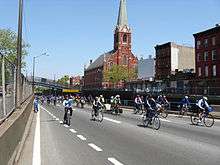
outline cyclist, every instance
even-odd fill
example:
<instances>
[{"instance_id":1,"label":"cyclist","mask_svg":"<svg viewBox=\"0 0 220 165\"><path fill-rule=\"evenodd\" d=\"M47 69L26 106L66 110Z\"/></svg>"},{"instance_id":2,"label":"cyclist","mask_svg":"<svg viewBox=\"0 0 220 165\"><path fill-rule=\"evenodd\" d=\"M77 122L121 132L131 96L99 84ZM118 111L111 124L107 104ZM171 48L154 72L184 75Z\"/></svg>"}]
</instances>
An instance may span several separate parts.
<instances>
[{"instance_id":1,"label":"cyclist","mask_svg":"<svg viewBox=\"0 0 220 165\"><path fill-rule=\"evenodd\" d=\"M96 118L97 117L100 104L98 96L97 98L96 96L93 102L93 107L95 114Z\"/></svg>"},{"instance_id":2,"label":"cyclist","mask_svg":"<svg viewBox=\"0 0 220 165\"><path fill-rule=\"evenodd\" d=\"M36 114L39 110L39 98L37 96L34 100L34 111Z\"/></svg>"},{"instance_id":3,"label":"cyclist","mask_svg":"<svg viewBox=\"0 0 220 165\"><path fill-rule=\"evenodd\" d=\"M70 111L70 116L72 116L72 105L71 98L68 98L68 96L65 96L65 98L63 102L63 105L65 109L63 110L65 110L64 117L64 123L63 121L64 125L67 121L67 114L69 109Z\"/></svg>"},{"instance_id":4,"label":"cyclist","mask_svg":"<svg viewBox=\"0 0 220 165\"><path fill-rule=\"evenodd\" d=\"M210 107L208 103L207 104L208 98L206 97L202 97L197 103L196 105L199 107L199 112L198 110L199 116L199 123L201 123L202 116L203 112L209 111L208 110Z\"/></svg>"},{"instance_id":5,"label":"cyclist","mask_svg":"<svg viewBox=\"0 0 220 165\"><path fill-rule=\"evenodd\" d=\"M147 119L148 118L152 119L153 116L152 115L151 116L152 112L156 111L157 107L157 103L156 102L152 96L146 96L145 102L146 114L145 113ZM151 122L150 123L151 125Z\"/></svg>"},{"instance_id":6,"label":"cyclist","mask_svg":"<svg viewBox=\"0 0 220 165\"><path fill-rule=\"evenodd\" d=\"M117 115L119 112L119 106L121 103L120 95L116 95L114 99L113 100L113 105L114 103L113 110L113 112L114 110Z\"/></svg>"},{"instance_id":7,"label":"cyclist","mask_svg":"<svg viewBox=\"0 0 220 165\"><path fill-rule=\"evenodd\" d=\"M187 107L186 108L190 106L189 98L190 97L186 96L181 100L181 110L183 107Z\"/></svg>"},{"instance_id":8,"label":"cyclist","mask_svg":"<svg viewBox=\"0 0 220 165\"><path fill-rule=\"evenodd\" d=\"M136 111L133 113L135 114L139 112L143 103L143 102L140 96L138 94L135 98L135 103Z\"/></svg>"}]
</instances>

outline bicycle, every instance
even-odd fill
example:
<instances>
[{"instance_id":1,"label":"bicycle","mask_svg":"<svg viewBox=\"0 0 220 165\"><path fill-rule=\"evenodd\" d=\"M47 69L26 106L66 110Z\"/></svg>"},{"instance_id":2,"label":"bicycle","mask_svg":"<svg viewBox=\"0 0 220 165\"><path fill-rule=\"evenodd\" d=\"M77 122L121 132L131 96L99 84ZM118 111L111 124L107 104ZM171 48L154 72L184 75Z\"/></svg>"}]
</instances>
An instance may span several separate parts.
<instances>
[{"instance_id":1,"label":"bicycle","mask_svg":"<svg viewBox=\"0 0 220 165\"><path fill-rule=\"evenodd\" d=\"M98 108L97 109L97 114L95 114L95 110L93 109L92 108L91 116L92 116L91 120L102 122L104 117L103 113L103 109L100 107Z\"/></svg>"},{"instance_id":2,"label":"bicycle","mask_svg":"<svg viewBox=\"0 0 220 165\"><path fill-rule=\"evenodd\" d=\"M180 111L179 112L178 117L182 117L181 118L184 116L187 116L188 112L190 108L189 106L185 105L181 106L183 107L179 106ZM181 109L180 110L180 108L181 108Z\"/></svg>"},{"instance_id":3,"label":"bicycle","mask_svg":"<svg viewBox=\"0 0 220 165\"><path fill-rule=\"evenodd\" d=\"M209 113L213 111L213 108L212 107L208 108L208 110L204 111L203 111L202 115L201 120L204 124L206 127L211 127L213 126L215 121L214 118L214 117ZM199 117L198 113L194 113L190 116L192 124L194 125L198 125L199 123Z\"/></svg>"},{"instance_id":4,"label":"bicycle","mask_svg":"<svg viewBox=\"0 0 220 165\"><path fill-rule=\"evenodd\" d=\"M65 108L65 111L67 111L66 114L66 118L64 122L65 125L66 123L69 127L71 123L71 108Z\"/></svg>"},{"instance_id":5,"label":"bicycle","mask_svg":"<svg viewBox=\"0 0 220 165\"><path fill-rule=\"evenodd\" d=\"M158 130L159 130L160 126L161 126L161 122L160 121L158 112L155 110L151 110L148 115L147 117L145 113L142 117L142 122L144 127L148 127L149 124L152 125L153 129Z\"/></svg>"},{"instance_id":6,"label":"bicycle","mask_svg":"<svg viewBox=\"0 0 220 165\"><path fill-rule=\"evenodd\" d=\"M157 110L160 116L164 117L162 118L167 118L168 114L167 107L169 106L165 104L162 104L161 107L158 107L158 110Z\"/></svg>"}]
</instances>

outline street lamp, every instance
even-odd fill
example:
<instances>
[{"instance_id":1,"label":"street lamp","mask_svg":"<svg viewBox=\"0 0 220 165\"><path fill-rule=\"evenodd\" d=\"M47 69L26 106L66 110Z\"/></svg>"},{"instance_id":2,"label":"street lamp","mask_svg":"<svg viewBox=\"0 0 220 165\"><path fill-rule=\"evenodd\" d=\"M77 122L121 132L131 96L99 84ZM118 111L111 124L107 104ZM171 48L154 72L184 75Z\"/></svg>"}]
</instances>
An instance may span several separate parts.
<instances>
[{"instance_id":1,"label":"street lamp","mask_svg":"<svg viewBox=\"0 0 220 165\"><path fill-rule=\"evenodd\" d=\"M42 56L49 56L49 54L45 53L42 54L34 57L33 58L33 77L32 82L33 80L32 84L33 82L32 86L33 90L34 93L34 89L35 75L35 62L36 58L38 58Z\"/></svg>"}]
</instances>

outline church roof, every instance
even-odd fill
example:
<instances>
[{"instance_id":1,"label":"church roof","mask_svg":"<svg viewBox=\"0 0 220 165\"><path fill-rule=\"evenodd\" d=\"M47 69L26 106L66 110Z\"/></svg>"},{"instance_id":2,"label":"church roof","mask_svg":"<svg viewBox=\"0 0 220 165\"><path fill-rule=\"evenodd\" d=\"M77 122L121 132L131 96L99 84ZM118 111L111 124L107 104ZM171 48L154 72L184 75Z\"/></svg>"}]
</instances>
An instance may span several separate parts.
<instances>
[{"instance_id":1,"label":"church roof","mask_svg":"<svg viewBox=\"0 0 220 165\"><path fill-rule=\"evenodd\" d=\"M117 26L121 27L126 26L128 26L128 20L127 13L126 4L126 0L120 0L119 14L118 17Z\"/></svg>"},{"instance_id":2,"label":"church roof","mask_svg":"<svg viewBox=\"0 0 220 165\"><path fill-rule=\"evenodd\" d=\"M107 58L111 56L115 51L113 50L110 51L101 55L93 62L91 62L93 63L89 65L87 69L86 67L86 70L90 70L101 67L105 64L104 63L105 58Z\"/></svg>"}]
</instances>

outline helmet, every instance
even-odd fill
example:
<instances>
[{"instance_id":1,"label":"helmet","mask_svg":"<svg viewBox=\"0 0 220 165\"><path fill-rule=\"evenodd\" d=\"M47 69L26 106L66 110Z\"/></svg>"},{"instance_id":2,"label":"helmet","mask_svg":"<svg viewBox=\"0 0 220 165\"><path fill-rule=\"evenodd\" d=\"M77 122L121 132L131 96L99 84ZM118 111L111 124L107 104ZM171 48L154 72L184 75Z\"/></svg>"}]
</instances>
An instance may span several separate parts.
<instances>
[{"instance_id":1,"label":"helmet","mask_svg":"<svg viewBox=\"0 0 220 165\"><path fill-rule=\"evenodd\" d=\"M207 97L203 97L203 99L207 101L209 99Z\"/></svg>"},{"instance_id":2,"label":"helmet","mask_svg":"<svg viewBox=\"0 0 220 165\"><path fill-rule=\"evenodd\" d=\"M100 95L101 99L103 96L104 95Z\"/></svg>"},{"instance_id":3,"label":"helmet","mask_svg":"<svg viewBox=\"0 0 220 165\"><path fill-rule=\"evenodd\" d=\"M187 99L190 97L186 96L184 97Z\"/></svg>"},{"instance_id":4,"label":"helmet","mask_svg":"<svg viewBox=\"0 0 220 165\"><path fill-rule=\"evenodd\" d=\"M116 95L117 98L121 97L119 96L121 95Z\"/></svg>"},{"instance_id":5,"label":"helmet","mask_svg":"<svg viewBox=\"0 0 220 165\"><path fill-rule=\"evenodd\" d=\"M113 97L115 96L111 96L111 99L115 98Z\"/></svg>"}]
</instances>

